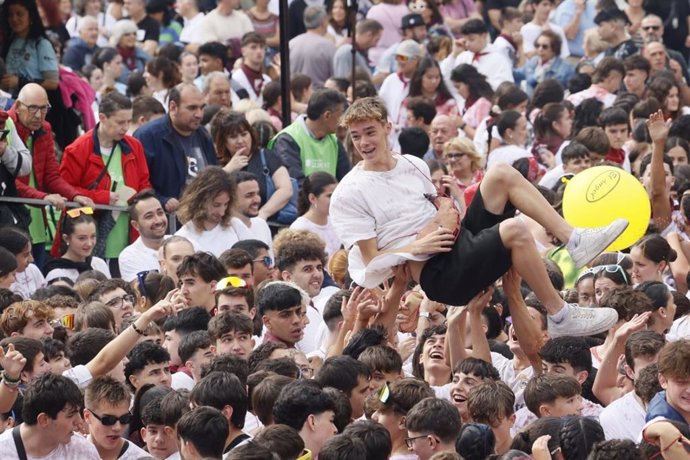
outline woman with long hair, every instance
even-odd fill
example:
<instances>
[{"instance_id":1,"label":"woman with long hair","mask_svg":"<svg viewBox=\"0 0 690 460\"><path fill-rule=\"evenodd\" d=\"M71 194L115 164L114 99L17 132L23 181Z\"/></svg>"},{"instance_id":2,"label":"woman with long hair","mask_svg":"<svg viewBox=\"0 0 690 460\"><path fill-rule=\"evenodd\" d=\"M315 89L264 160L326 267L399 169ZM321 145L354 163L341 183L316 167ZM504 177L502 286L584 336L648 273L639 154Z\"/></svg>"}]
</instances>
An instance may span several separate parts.
<instances>
[{"instance_id":1,"label":"woman with long hair","mask_svg":"<svg viewBox=\"0 0 690 460\"><path fill-rule=\"evenodd\" d=\"M523 67L515 70L516 83L525 81L528 95L532 95L537 85L546 80L552 79L556 80L565 87L575 72L575 69L561 57L562 38L558 34L550 30L543 30L534 43L536 55L531 57L524 65Z\"/></svg>"},{"instance_id":2,"label":"woman with long hair","mask_svg":"<svg viewBox=\"0 0 690 460\"><path fill-rule=\"evenodd\" d=\"M328 3L327 11L329 19L327 31L335 40L336 45L340 45L349 35L350 26L349 28L348 8L345 0L334 0Z\"/></svg>"},{"instance_id":3,"label":"woman with long hair","mask_svg":"<svg viewBox=\"0 0 690 460\"><path fill-rule=\"evenodd\" d=\"M525 149L525 143L527 139L527 118L522 114L515 111L504 111L499 117L496 124L497 129L502 141L501 146L489 152L486 167L487 170L496 164L501 163L505 163L510 165L515 161L521 158L530 158L531 154Z\"/></svg>"},{"instance_id":4,"label":"woman with long hair","mask_svg":"<svg viewBox=\"0 0 690 460\"><path fill-rule=\"evenodd\" d=\"M157 99L167 110L168 104L168 94L171 89L181 82L181 76L177 64L164 57L156 57L146 63L144 76L150 89L153 91L153 97Z\"/></svg>"},{"instance_id":5,"label":"woman with long hair","mask_svg":"<svg viewBox=\"0 0 690 460\"><path fill-rule=\"evenodd\" d=\"M662 236L656 234L652 234L645 237L634 245L630 252L630 256L633 262L632 275L632 283L637 284L649 281L665 282L665 274L670 268L670 263L674 262L677 257L677 253Z\"/></svg>"},{"instance_id":6,"label":"woman with long hair","mask_svg":"<svg viewBox=\"0 0 690 460\"><path fill-rule=\"evenodd\" d=\"M502 111L509 110L513 110L522 113L527 113L527 107L529 100L528 95L513 83L505 82L498 86L494 94L494 104L488 116L482 120L475 131L474 140L475 149L480 155L485 156L487 151L499 147L501 139L495 127L495 120ZM488 136L487 125L494 125L492 136L492 145L488 147Z\"/></svg>"},{"instance_id":7,"label":"woman with long hair","mask_svg":"<svg viewBox=\"0 0 690 460\"><path fill-rule=\"evenodd\" d=\"M683 105L680 94L679 85L672 79L661 76L651 80L647 89L647 97L653 97L660 102L665 119L675 119L682 115L690 114L690 108Z\"/></svg>"},{"instance_id":8,"label":"woman with long hair","mask_svg":"<svg viewBox=\"0 0 690 460\"><path fill-rule=\"evenodd\" d=\"M0 11L0 29L4 35L1 56L5 61L7 72L0 81L1 88L16 95L23 86L30 82L36 82L49 91L58 89L58 60L54 49L50 41L46 38L45 29L39 15L36 0L6 0Z\"/></svg>"},{"instance_id":9,"label":"woman with long hair","mask_svg":"<svg viewBox=\"0 0 690 460\"><path fill-rule=\"evenodd\" d=\"M287 169L277 155L272 150L260 148L256 138L256 133L243 114L234 111L222 110L213 119L211 123L211 134L218 157L219 163L227 173L241 170L253 173L258 178L260 189L262 205L258 215L267 220L282 209L288 202L293 194L292 185ZM269 175L275 186L275 191L271 196L267 196L266 176Z\"/></svg>"},{"instance_id":10,"label":"woman with long hair","mask_svg":"<svg viewBox=\"0 0 690 460\"><path fill-rule=\"evenodd\" d=\"M298 196L298 211L300 215L291 225L290 229L298 230L302 229L311 231L318 235L326 244L325 251L329 258L343 246L329 220L330 198L337 184L336 178L325 172L315 172L305 178Z\"/></svg>"},{"instance_id":11,"label":"woman with long hair","mask_svg":"<svg viewBox=\"0 0 690 460\"><path fill-rule=\"evenodd\" d=\"M446 86L441 71L439 64L433 58L427 57L422 59L412 77L410 81L409 97L421 96L433 100L438 114L447 115L458 115L458 106L456 101Z\"/></svg>"},{"instance_id":12,"label":"woman with long hair","mask_svg":"<svg viewBox=\"0 0 690 460\"><path fill-rule=\"evenodd\" d=\"M448 167L453 183L449 185L452 195L453 187L456 187L460 193L459 197L453 197L457 200L462 198L462 193L467 187L480 182L483 177L482 160L481 156L476 152L473 142L467 138L461 138L455 137L445 144L443 152L443 157Z\"/></svg>"},{"instance_id":13,"label":"woman with long hair","mask_svg":"<svg viewBox=\"0 0 690 460\"><path fill-rule=\"evenodd\" d=\"M75 282L80 273L90 270L96 270L110 278L110 272L107 263L102 259L92 255L96 242L96 223L93 217L94 209L87 207L67 210L59 226L51 255L60 255L60 257L48 261L43 268L47 283L56 278L67 278Z\"/></svg>"},{"instance_id":14,"label":"woman with long hair","mask_svg":"<svg viewBox=\"0 0 690 460\"><path fill-rule=\"evenodd\" d=\"M6 249L13 254L17 262L16 275L16 279L14 283L10 288L13 292L17 293L27 300L30 299L34 292L38 289L47 286L46 282L39 268L33 264L32 247L29 235L17 228L11 227L4 227L0 229L0 246Z\"/></svg>"},{"instance_id":15,"label":"woman with long hair","mask_svg":"<svg viewBox=\"0 0 690 460\"><path fill-rule=\"evenodd\" d=\"M467 64L462 64L453 69L451 76L451 80L458 94L465 99L465 105L462 114L463 123L460 127L468 137L474 138L477 128L482 120L483 120L489 115L494 92L486 77L480 73L474 66Z\"/></svg>"},{"instance_id":16,"label":"woman with long hair","mask_svg":"<svg viewBox=\"0 0 690 460\"><path fill-rule=\"evenodd\" d=\"M550 103L545 105L541 111L537 116L534 123L535 134L536 138L532 148L532 154L544 164L550 164L566 140L570 137L573 123L569 110L562 103Z\"/></svg>"},{"instance_id":17,"label":"woman with long hair","mask_svg":"<svg viewBox=\"0 0 690 460\"><path fill-rule=\"evenodd\" d=\"M39 13L46 31L55 34L61 43L67 43L71 37L65 26L60 9L60 5L58 4L58 0L38 0L37 3Z\"/></svg>"},{"instance_id":18,"label":"woman with long hair","mask_svg":"<svg viewBox=\"0 0 690 460\"><path fill-rule=\"evenodd\" d=\"M97 98L100 102L101 97L108 92L114 90L123 95L127 95L127 86L119 81L123 71L123 59L116 49L111 47L104 47L97 50L92 61L92 63L102 71L102 80L101 89L97 94Z\"/></svg>"},{"instance_id":19,"label":"woman with long hair","mask_svg":"<svg viewBox=\"0 0 690 460\"><path fill-rule=\"evenodd\" d=\"M189 51L185 51L180 54L179 61L179 66L181 78L183 83L193 84L199 73L199 61L197 55Z\"/></svg>"}]
</instances>

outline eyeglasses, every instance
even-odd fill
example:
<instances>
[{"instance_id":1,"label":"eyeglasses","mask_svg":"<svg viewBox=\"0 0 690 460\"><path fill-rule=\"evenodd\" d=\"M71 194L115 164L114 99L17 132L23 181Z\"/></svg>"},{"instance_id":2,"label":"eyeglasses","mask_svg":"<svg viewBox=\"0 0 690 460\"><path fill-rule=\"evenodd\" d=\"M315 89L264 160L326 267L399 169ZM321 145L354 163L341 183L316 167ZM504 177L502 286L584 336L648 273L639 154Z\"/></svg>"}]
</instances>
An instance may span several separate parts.
<instances>
[{"instance_id":1,"label":"eyeglasses","mask_svg":"<svg viewBox=\"0 0 690 460\"><path fill-rule=\"evenodd\" d=\"M273 261L270 256L265 256L262 258L258 258L253 260L253 262L262 262L265 266L267 268L271 268L273 265Z\"/></svg>"},{"instance_id":2,"label":"eyeglasses","mask_svg":"<svg viewBox=\"0 0 690 460\"><path fill-rule=\"evenodd\" d=\"M46 114L52 107L49 103L43 106L33 105L27 105L23 103L20 103L26 107L26 108L29 113L29 114L34 115L38 113L39 111L43 114Z\"/></svg>"},{"instance_id":3,"label":"eyeglasses","mask_svg":"<svg viewBox=\"0 0 690 460\"><path fill-rule=\"evenodd\" d=\"M648 26L642 26L642 29L646 31L650 31L651 30L656 31L660 30L661 26L657 25L652 25Z\"/></svg>"},{"instance_id":4,"label":"eyeglasses","mask_svg":"<svg viewBox=\"0 0 690 460\"><path fill-rule=\"evenodd\" d=\"M75 314L66 314L61 317L50 322L51 326L55 327L57 326L61 326L67 329L72 330L74 327L74 322Z\"/></svg>"},{"instance_id":5,"label":"eyeglasses","mask_svg":"<svg viewBox=\"0 0 690 460\"><path fill-rule=\"evenodd\" d=\"M82 208L78 208L67 210L65 214L71 218L75 218L79 217L82 213L88 215L93 215L94 211L93 208L89 207L80 207Z\"/></svg>"},{"instance_id":6,"label":"eyeglasses","mask_svg":"<svg viewBox=\"0 0 690 460\"><path fill-rule=\"evenodd\" d=\"M101 416L97 415L93 410L88 409L91 414L105 426L110 426L114 425L119 421L123 425L129 425L131 422L133 416L130 412L118 417L111 415L105 415Z\"/></svg>"},{"instance_id":7,"label":"eyeglasses","mask_svg":"<svg viewBox=\"0 0 690 460\"><path fill-rule=\"evenodd\" d=\"M135 298L132 294L127 294L120 297L116 297L109 300L105 305L109 307L118 309L123 307L125 301L131 304L134 304Z\"/></svg>"},{"instance_id":8,"label":"eyeglasses","mask_svg":"<svg viewBox=\"0 0 690 460\"><path fill-rule=\"evenodd\" d=\"M143 297L147 297L146 286L145 287L146 276L150 273L158 273L159 271L155 269L151 270L149 270L138 272L137 275L139 290L140 292Z\"/></svg>"},{"instance_id":9,"label":"eyeglasses","mask_svg":"<svg viewBox=\"0 0 690 460\"><path fill-rule=\"evenodd\" d=\"M216 286L216 290L219 291L226 289L227 287L242 288L249 287L249 285L244 279L234 276L229 276L218 281Z\"/></svg>"},{"instance_id":10,"label":"eyeglasses","mask_svg":"<svg viewBox=\"0 0 690 460\"><path fill-rule=\"evenodd\" d=\"M425 438L431 435L427 434L424 434L426 435L423 435L412 437L405 438L405 443L408 449L412 449L415 441L419 439Z\"/></svg>"},{"instance_id":11,"label":"eyeglasses","mask_svg":"<svg viewBox=\"0 0 690 460\"><path fill-rule=\"evenodd\" d=\"M467 153L465 152L454 152L446 154L446 156L448 159L455 160L463 157L467 155Z\"/></svg>"},{"instance_id":12,"label":"eyeglasses","mask_svg":"<svg viewBox=\"0 0 690 460\"><path fill-rule=\"evenodd\" d=\"M605 271L605 272L613 274L614 273L620 273L627 286L629 283L628 276L622 266L616 264L614 265L606 265L596 266L588 269L581 274L578 278L577 282L578 282L588 275L591 274L595 276L600 273Z\"/></svg>"},{"instance_id":13,"label":"eyeglasses","mask_svg":"<svg viewBox=\"0 0 690 460\"><path fill-rule=\"evenodd\" d=\"M396 55L396 59L401 62L404 63L410 60L410 57L402 55Z\"/></svg>"},{"instance_id":14,"label":"eyeglasses","mask_svg":"<svg viewBox=\"0 0 690 460\"><path fill-rule=\"evenodd\" d=\"M6 129L1 131L0 132L0 141L5 141L10 132L10 130Z\"/></svg>"},{"instance_id":15,"label":"eyeglasses","mask_svg":"<svg viewBox=\"0 0 690 460\"><path fill-rule=\"evenodd\" d=\"M550 49L550 44L538 43L536 43L535 46L535 48L540 49Z\"/></svg>"}]
</instances>

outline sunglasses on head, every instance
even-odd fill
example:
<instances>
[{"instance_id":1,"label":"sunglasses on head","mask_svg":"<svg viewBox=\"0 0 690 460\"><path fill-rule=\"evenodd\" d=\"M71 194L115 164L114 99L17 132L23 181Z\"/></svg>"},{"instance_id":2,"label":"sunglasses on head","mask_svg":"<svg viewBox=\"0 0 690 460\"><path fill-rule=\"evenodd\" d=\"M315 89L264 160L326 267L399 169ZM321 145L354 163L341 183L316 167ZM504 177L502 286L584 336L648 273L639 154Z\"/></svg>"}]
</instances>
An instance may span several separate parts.
<instances>
[{"instance_id":1,"label":"sunglasses on head","mask_svg":"<svg viewBox=\"0 0 690 460\"><path fill-rule=\"evenodd\" d=\"M74 324L75 314L67 314L50 322L52 326L61 326L67 329L71 330L74 328Z\"/></svg>"},{"instance_id":2,"label":"sunglasses on head","mask_svg":"<svg viewBox=\"0 0 690 460\"><path fill-rule=\"evenodd\" d=\"M82 208L78 208L67 210L65 214L71 218L75 218L79 217L82 213L88 215L93 215L94 211L93 208L89 207L80 207Z\"/></svg>"},{"instance_id":3,"label":"sunglasses on head","mask_svg":"<svg viewBox=\"0 0 690 460\"><path fill-rule=\"evenodd\" d=\"M401 62L404 63L408 61L409 61L410 57L403 55L398 54L397 56L396 54L396 59Z\"/></svg>"},{"instance_id":4,"label":"sunglasses on head","mask_svg":"<svg viewBox=\"0 0 690 460\"><path fill-rule=\"evenodd\" d=\"M218 281L216 286L216 290L219 291L223 290L229 287L240 288L245 288L250 286L244 279L234 276L229 276Z\"/></svg>"},{"instance_id":5,"label":"sunglasses on head","mask_svg":"<svg viewBox=\"0 0 690 460\"><path fill-rule=\"evenodd\" d=\"M5 130L0 131L0 141L5 141L10 132L11 131L7 129L3 129Z\"/></svg>"},{"instance_id":6,"label":"sunglasses on head","mask_svg":"<svg viewBox=\"0 0 690 460\"><path fill-rule=\"evenodd\" d=\"M626 284L629 284L628 276L626 272L623 267L617 264L613 264L609 265L602 265L593 267L586 270L579 276L577 282L578 282L586 276L590 274L595 276L599 273L606 271L605 272L613 274L614 273L619 273L622 277Z\"/></svg>"},{"instance_id":7,"label":"sunglasses on head","mask_svg":"<svg viewBox=\"0 0 690 460\"><path fill-rule=\"evenodd\" d=\"M114 425L119 421L123 425L129 425L133 417L131 413L128 413L118 417L111 415L106 415L100 416L96 414L96 413L89 409L89 412L98 420L105 426L110 426Z\"/></svg>"},{"instance_id":8,"label":"sunglasses on head","mask_svg":"<svg viewBox=\"0 0 690 460\"><path fill-rule=\"evenodd\" d=\"M147 297L145 282L146 280L146 276L150 273L156 273L160 272L156 269L152 269L154 270L148 270L142 271L137 273L137 277L139 289L141 294L143 297Z\"/></svg>"}]
</instances>

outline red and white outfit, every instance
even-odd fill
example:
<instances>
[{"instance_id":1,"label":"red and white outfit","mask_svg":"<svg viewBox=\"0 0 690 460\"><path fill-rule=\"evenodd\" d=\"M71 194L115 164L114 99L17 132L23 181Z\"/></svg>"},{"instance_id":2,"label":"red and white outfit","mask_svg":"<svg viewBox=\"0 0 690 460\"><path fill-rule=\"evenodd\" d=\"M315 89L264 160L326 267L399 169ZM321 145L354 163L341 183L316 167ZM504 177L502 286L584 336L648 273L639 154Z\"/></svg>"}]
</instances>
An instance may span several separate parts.
<instances>
[{"instance_id":1,"label":"red and white outfit","mask_svg":"<svg viewBox=\"0 0 690 460\"><path fill-rule=\"evenodd\" d=\"M446 58L441 64L441 69L443 74L446 79L450 79L451 71L460 64L469 64L475 66L479 72L485 76L495 91L500 84L506 81L514 82L512 70L512 65L508 58L501 52L495 49L494 45L487 45L480 53L474 53L470 51L464 51L455 58L452 55Z\"/></svg>"}]
</instances>

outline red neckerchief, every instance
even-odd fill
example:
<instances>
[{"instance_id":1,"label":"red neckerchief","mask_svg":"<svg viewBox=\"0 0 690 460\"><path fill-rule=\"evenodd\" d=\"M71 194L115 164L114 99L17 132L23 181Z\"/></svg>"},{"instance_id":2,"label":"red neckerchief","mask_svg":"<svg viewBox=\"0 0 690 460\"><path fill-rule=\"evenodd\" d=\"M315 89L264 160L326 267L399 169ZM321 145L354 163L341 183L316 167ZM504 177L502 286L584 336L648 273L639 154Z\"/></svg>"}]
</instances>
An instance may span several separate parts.
<instances>
[{"instance_id":1,"label":"red neckerchief","mask_svg":"<svg viewBox=\"0 0 690 460\"><path fill-rule=\"evenodd\" d=\"M123 61L128 68L132 71L137 69L136 60L136 55L135 48L129 49L118 46L117 50L122 57Z\"/></svg>"},{"instance_id":2,"label":"red neckerchief","mask_svg":"<svg viewBox=\"0 0 690 460\"><path fill-rule=\"evenodd\" d=\"M268 331L266 331L264 335L263 342L263 343L270 342L276 342L285 344L288 348L295 348L295 344L290 344L280 339L272 334Z\"/></svg>"},{"instance_id":3,"label":"red neckerchief","mask_svg":"<svg viewBox=\"0 0 690 460\"><path fill-rule=\"evenodd\" d=\"M503 33L499 35L502 37L507 41L508 41L511 46L512 46L516 51L518 47L513 39L510 35L504 34Z\"/></svg>"},{"instance_id":4,"label":"red neckerchief","mask_svg":"<svg viewBox=\"0 0 690 460\"><path fill-rule=\"evenodd\" d=\"M403 84L404 85L403 88L406 88L408 85L410 81L411 80L406 80L403 75L401 71L397 72L398 77Z\"/></svg>"},{"instance_id":5,"label":"red neckerchief","mask_svg":"<svg viewBox=\"0 0 690 460\"><path fill-rule=\"evenodd\" d=\"M242 70L245 74L256 94L261 94L262 89L264 82L263 75L261 71L257 71L251 68L244 63L240 66Z\"/></svg>"},{"instance_id":6,"label":"red neckerchief","mask_svg":"<svg viewBox=\"0 0 690 460\"><path fill-rule=\"evenodd\" d=\"M486 52L480 52L478 53L474 53L472 61L472 63L477 62L478 62L481 57L490 53Z\"/></svg>"},{"instance_id":7,"label":"red neckerchief","mask_svg":"<svg viewBox=\"0 0 690 460\"><path fill-rule=\"evenodd\" d=\"M470 96L466 99L465 106L465 110L469 109L478 99L471 95L468 95Z\"/></svg>"},{"instance_id":8,"label":"red neckerchief","mask_svg":"<svg viewBox=\"0 0 690 460\"><path fill-rule=\"evenodd\" d=\"M625 162L625 151L622 149L615 149L611 147L605 157L605 161L611 161L621 165Z\"/></svg>"}]
</instances>

